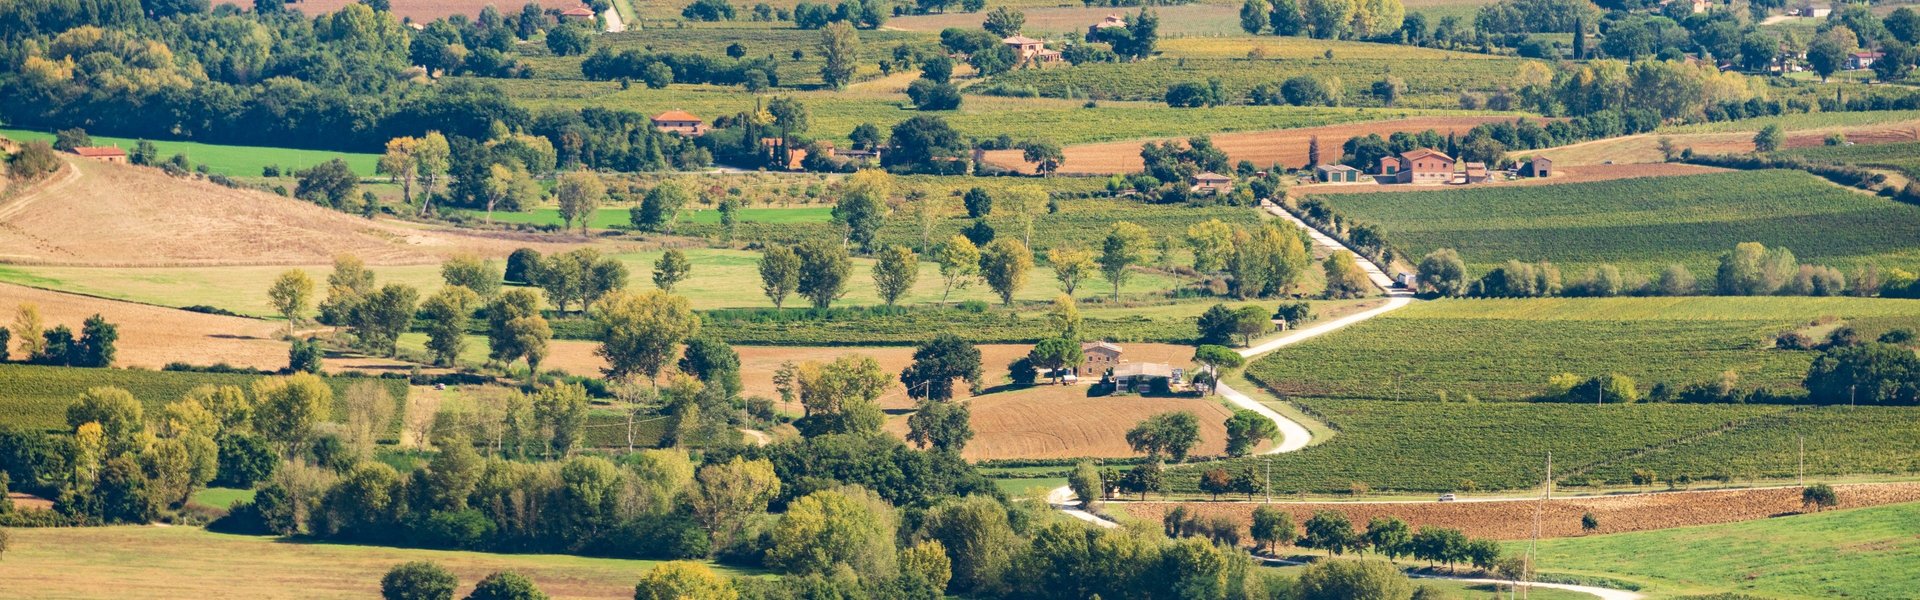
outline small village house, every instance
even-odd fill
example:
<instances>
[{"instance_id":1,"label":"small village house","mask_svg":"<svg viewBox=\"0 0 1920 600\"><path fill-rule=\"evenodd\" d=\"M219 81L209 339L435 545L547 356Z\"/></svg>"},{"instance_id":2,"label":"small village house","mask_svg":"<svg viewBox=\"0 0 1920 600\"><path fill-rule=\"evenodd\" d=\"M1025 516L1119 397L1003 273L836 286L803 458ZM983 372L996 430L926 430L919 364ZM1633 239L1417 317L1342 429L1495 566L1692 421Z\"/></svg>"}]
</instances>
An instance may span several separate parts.
<instances>
[{"instance_id":1,"label":"small village house","mask_svg":"<svg viewBox=\"0 0 1920 600\"><path fill-rule=\"evenodd\" d=\"M1876 51L1852 52L1848 57L1845 65L1846 70L1860 70L1872 68L1873 64L1882 59L1886 55L1882 52Z\"/></svg>"},{"instance_id":2,"label":"small village house","mask_svg":"<svg viewBox=\"0 0 1920 600\"><path fill-rule=\"evenodd\" d=\"M1105 375L1107 371L1121 364L1122 347L1105 341L1098 342L1082 342L1081 349L1084 360L1077 370L1076 375L1083 377L1096 378Z\"/></svg>"},{"instance_id":3,"label":"small village house","mask_svg":"<svg viewBox=\"0 0 1920 600\"><path fill-rule=\"evenodd\" d=\"M1380 159L1376 180L1382 183L1432 183L1443 184L1452 181L1457 161L1446 154L1429 148L1420 148L1394 156L1388 156Z\"/></svg>"},{"instance_id":4,"label":"small village house","mask_svg":"<svg viewBox=\"0 0 1920 600\"><path fill-rule=\"evenodd\" d=\"M1182 371L1162 363L1122 363L1114 368L1110 377L1116 393L1146 393L1170 391L1172 387L1180 384Z\"/></svg>"},{"instance_id":5,"label":"small village house","mask_svg":"<svg viewBox=\"0 0 1920 600\"><path fill-rule=\"evenodd\" d=\"M1212 195L1232 192L1233 187L1232 179L1227 176L1209 172L1194 175L1190 179L1190 190L1197 194Z\"/></svg>"},{"instance_id":6,"label":"small village house","mask_svg":"<svg viewBox=\"0 0 1920 600\"><path fill-rule=\"evenodd\" d=\"M1116 14L1107 14L1103 20L1088 27L1088 37L1091 38L1098 35L1101 30L1115 28L1123 28L1129 26L1124 17Z\"/></svg>"},{"instance_id":7,"label":"small village house","mask_svg":"<svg viewBox=\"0 0 1920 600\"><path fill-rule=\"evenodd\" d=\"M1551 176L1552 168L1552 160L1543 156L1535 156L1522 162L1518 169L1518 174L1522 176L1531 177L1547 177Z\"/></svg>"},{"instance_id":8,"label":"small village house","mask_svg":"<svg viewBox=\"0 0 1920 600\"><path fill-rule=\"evenodd\" d=\"M1050 63L1055 63L1062 60L1062 54L1058 51L1047 49L1045 45L1045 41L1020 35L1015 35L1002 40L1013 52L1017 58L1017 63L1024 66L1040 66Z\"/></svg>"},{"instance_id":9,"label":"small village house","mask_svg":"<svg viewBox=\"0 0 1920 600\"><path fill-rule=\"evenodd\" d=\"M706 133L707 128L703 120L693 114L679 110L669 110L651 118L651 122L656 129L665 132L688 137L696 137Z\"/></svg>"},{"instance_id":10,"label":"small village house","mask_svg":"<svg viewBox=\"0 0 1920 600\"><path fill-rule=\"evenodd\" d=\"M1315 179L1320 182L1327 183L1344 183L1359 182L1361 174L1360 170L1344 164L1334 164L1332 165L1320 165L1315 167Z\"/></svg>"},{"instance_id":11,"label":"small village house","mask_svg":"<svg viewBox=\"0 0 1920 600\"><path fill-rule=\"evenodd\" d=\"M575 7L564 10L560 14L562 20L573 21L585 21L590 22L595 20L596 15L592 9L585 7Z\"/></svg>"},{"instance_id":12,"label":"small village house","mask_svg":"<svg viewBox=\"0 0 1920 600\"><path fill-rule=\"evenodd\" d=\"M87 146L85 147L76 147L71 151L80 157L101 162L119 164L128 164L129 160L125 151L117 147L109 146Z\"/></svg>"}]
</instances>

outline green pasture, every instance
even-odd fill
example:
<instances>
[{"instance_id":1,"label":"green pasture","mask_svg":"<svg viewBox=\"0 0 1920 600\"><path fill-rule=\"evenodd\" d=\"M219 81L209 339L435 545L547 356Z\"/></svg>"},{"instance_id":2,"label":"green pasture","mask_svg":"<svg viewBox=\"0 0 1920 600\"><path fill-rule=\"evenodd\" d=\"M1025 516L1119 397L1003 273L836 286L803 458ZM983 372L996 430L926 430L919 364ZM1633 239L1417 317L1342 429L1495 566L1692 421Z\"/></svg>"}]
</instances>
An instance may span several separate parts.
<instances>
[{"instance_id":1,"label":"green pasture","mask_svg":"<svg viewBox=\"0 0 1920 600\"><path fill-rule=\"evenodd\" d=\"M194 165L206 164L210 172L235 177L259 177L266 166L273 165L288 173L336 158L344 159L361 177L374 177L378 154L352 153L267 147L223 145L184 141L149 140L156 146L159 161L183 152ZM52 133L14 129L0 129L0 136L26 141L54 141ZM135 148L138 139L93 135L92 139L95 145L117 146L130 152Z\"/></svg>"},{"instance_id":2,"label":"green pasture","mask_svg":"<svg viewBox=\"0 0 1920 600\"><path fill-rule=\"evenodd\" d=\"M1920 504L1912 503L1713 525L1582 537L1542 540L1535 546L1539 570L1622 578L1641 584L1644 592L1660 597L1721 593L1746 594L1752 597L1803 599L1920 597L1920 577L1914 576L1912 566L1920 561ZM1520 551L1527 543L1509 543L1509 552ZM1840 500L1845 507L1846 496L1843 489Z\"/></svg>"},{"instance_id":3,"label":"green pasture","mask_svg":"<svg viewBox=\"0 0 1920 600\"><path fill-rule=\"evenodd\" d=\"M192 496L191 502L199 505L216 508L225 509L239 502L253 500L255 490L247 489L221 488L216 487L198 490Z\"/></svg>"},{"instance_id":4,"label":"green pasture","mask_svg":"<svg viewBox=\"0 0 1920 600\"><path fill-rule=\"evenodd\" d=\"M1744 241L1791 249L1801 262L1843 268L1876 262L1884 267L1920 265L1920 250L1913 233L1920 230L1920 207L1848 190L1801 171L1775 170L1616 180L1558 185L1336 195L1326 198L1335 209L1358 222L1379 224L1391 244L1415 258L1439 248L1454 248L1479 273L1511 259L1554 262L1570 280L1596 264L1611 263L1628 273L1650 278L1670 263L1686 265L1699 280L1710 283L1720 256Z\"/></svg>"},{"instance_id":5,"label":"green pasture","mask_svg":"<svg viewBox=\"0 0 1920 600\"><path fill-rule=\"evenodd\" d=\"M1715 380L1729 369L1740 376L1740 386L1797 390L1815 353L1771 348L1774 336L1823 317L1841 318L1872 335L1894 326L1912 326L1920 316L1920 305L1911 301L1862 298L1763 297L1759 298L1688 297L1579 299L1447 300L1419 303L1301 345L1284 348L1254 362L1247 374L1285 396L1430 401L1444 395L1456 402L1470 395L1484 401L1521 400L1540 392L1553 375L1570 372L1584 377L1616 372L1634 378L1643 392L1657 383L1680 385Z\"/></svg>"}]
</instances>

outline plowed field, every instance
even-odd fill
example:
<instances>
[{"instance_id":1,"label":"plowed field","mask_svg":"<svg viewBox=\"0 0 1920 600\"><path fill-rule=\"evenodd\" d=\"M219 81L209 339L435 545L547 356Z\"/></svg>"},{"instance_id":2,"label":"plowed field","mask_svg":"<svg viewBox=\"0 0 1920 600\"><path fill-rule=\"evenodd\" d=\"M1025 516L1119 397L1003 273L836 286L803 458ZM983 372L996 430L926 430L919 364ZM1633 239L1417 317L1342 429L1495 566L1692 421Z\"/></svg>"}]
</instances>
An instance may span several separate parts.
<instances>
[{"instance_id":1,"label":"plowed field","mask_svg":"<svg viewBox=\"0 0 1920 600\"><path fill-rule=\"evenodd\" d=\"M1559 498L1548 501L1368 502L1277 503L1270 505L1290 513L1294 523L1301 524L1319 510L1341 511L1360 528L1373 517L1390 516L1401 518L1416 528L1423 526L1455 527L1476 538L1520 539L1532 536L1537 510L1542 537L1571 537L1585 534L1581 527L1582 514L1594 513L1600 525L1593 533L1615 533L1759 519L1802 511L1799 487L1736 490L1676 492L1593 497ZM1257 504L1244 502L1123 502L1107 504L1107 511L1117 510L1156 523L1175 505L1206 516L1225 514L1247 525ZM1840 508L1850 508L1920 501L1920 483L1836 485Z\"/></svg>"}]
</instances>

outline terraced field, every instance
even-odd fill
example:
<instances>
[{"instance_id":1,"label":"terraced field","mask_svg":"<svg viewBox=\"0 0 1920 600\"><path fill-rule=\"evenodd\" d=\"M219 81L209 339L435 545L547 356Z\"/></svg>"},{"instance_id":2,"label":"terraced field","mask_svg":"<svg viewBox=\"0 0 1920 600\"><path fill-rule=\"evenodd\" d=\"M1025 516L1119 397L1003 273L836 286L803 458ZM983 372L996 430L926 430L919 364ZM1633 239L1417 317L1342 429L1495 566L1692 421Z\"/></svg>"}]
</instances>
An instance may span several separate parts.
<instances>
[{"instance_id":1,"label":"terraced field","mask_svg":"<svg viewBox=\"0 0 1920 600\"><path fill-rule=\"evenodd\" d=\"M1752 241L1792 250L1801 262L1848 268L1867 263L1910 268L1920 264L1920 247L1914 244L1913 232L1920 229L1920 207L1846 190L1800 171L1753 171L1542 186L1327 196L1333 206L1356 221L1380 224L1392 245L1416 257L1438 248L1455 248L1476 272L1510 259L1556 262L1571 277L1598 263L1612 263L1631 273L1650 277L1669 264L1686 264L1698 278L1710 279L1719 257L1740 242Z\"/></svg>"}]
</instances>

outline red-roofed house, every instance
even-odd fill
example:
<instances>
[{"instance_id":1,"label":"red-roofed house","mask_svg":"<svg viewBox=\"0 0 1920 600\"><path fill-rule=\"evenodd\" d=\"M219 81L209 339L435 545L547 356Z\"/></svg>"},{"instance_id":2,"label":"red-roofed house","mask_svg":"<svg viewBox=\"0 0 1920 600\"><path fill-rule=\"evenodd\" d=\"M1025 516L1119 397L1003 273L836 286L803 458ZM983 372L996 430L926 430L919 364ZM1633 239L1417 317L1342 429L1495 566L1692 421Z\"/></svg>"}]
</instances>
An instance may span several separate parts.
<instances>
[{"instance_id":1,"label":"red-roofed house","mask_svg":"<svg viewBox=\"0 0 1920 600\"><path fill-rule=\"evenodd\" d=\"M704 134L708 130L703 120L693 114L679 110L669 110L651 118L651 122L655 128L661 131L689 137L696 137Z\"/></svg>"},{"instance_id":2,"label":"red-roofed house","mask_svg":"<svg viewBox=\"0 0 1920 600\"><path fill-rule=\"evenodd\" d=\"M1088 30L1088 34L1090 39L1098 34L1099 31L1112 28L1126 28L1128 24L1124 17L1114 14L1109 14L1100 22L1090 26Z\"/></svg>"},{"instance_id":3,"label":"red-roofed house","mask_svg":"<svg viewBox=\"0 0 1920 600\"><path fill-rule=\"evenodd\" d=\"M1849 70L1858 70L1871 68L1873 64L1885 56L1884 52L1872 51L1856 52L1852 53L1848 56L1845 69Z\"/></svg>"},{"instance_id":4,"label":"red-roofed house","mask_svg":"<svg viewBox=\"0 0 1920 600\"><path fill-rule=\"evenodd\" d=\"M117 147L105 146L96 147L91 146L87 147L75 147L72 152L81 157L102 162L121 164L128 164L128 157L125 151Z\"/></svg>"},{"instance_id":5,"label":"red-roofed house","mask_svg":"<svg viewBox=\"0 0 1920 600\"><path fill-rule=\"evenodd\" d=\"M1045 45L1045 41L1020 35L1015 35L1001 40L1016 54L1018 64L1027 64L1038 65L1062 61L1062 54L1058 51L1047 49Z\"/></svg>"},{"instance_id":6,"label":"red-roofed house","mask_svg":"<svg viewBox=\"0 0 1920 600\"><path fill-rule=\"evenodd\" d=\"M1208 195L1231 192L1233 187L1231 178L1226 176L1210 172L1206 172L1192 176L1190 180L1191 191L1198 194Z\"/></svg>"},{"instance_id":7,"label":"red-roofed house","mask_svg":"<svg viewBox=\"0 0 1920 600\"><path fill-rule=\"evenodd\" d=\"M1383 183L1449 183L1453 178L1456 162L1454 158L1433 149L1420 148L1394 156L1388 156L1380 159L1376 180Z\"/></svg>"},{"instance_id":8,"label":"red-roofed house","mask_svg":"<svg viewBox=\"0 0 1920 600\"><path fill-rule=\"evenodd\" d=\"M567 20L591 21L595 20L596 15L592 9L585 7L576 7L564 10L560 14L561 18Z\"/></svg>"}]
</instances>

